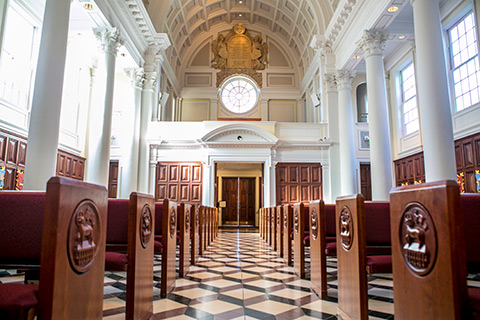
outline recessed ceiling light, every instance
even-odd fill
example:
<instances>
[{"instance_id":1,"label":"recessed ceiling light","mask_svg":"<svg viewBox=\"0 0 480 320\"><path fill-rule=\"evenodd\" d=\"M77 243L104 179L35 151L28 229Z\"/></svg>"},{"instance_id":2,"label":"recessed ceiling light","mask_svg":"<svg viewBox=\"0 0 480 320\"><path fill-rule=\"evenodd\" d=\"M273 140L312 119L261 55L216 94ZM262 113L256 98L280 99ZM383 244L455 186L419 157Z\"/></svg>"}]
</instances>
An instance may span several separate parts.
<instances>
[{"instance_id":1,"label":"recessed ceiling light","mask_svg":"<svg viewBox=\"0 0 480 320\"><path fill-rule=\"evenodd\" d=\"M396 6L392 6L388 8L387 11L391 13L396 12L399 8Z\"/></svg>"},{"instance_id":2,"label":"recessed ceiling light","mask_svg":"<svg viewBox=\"0 0 480 320\"><path fill-rule=\"evenodd\" d=\"M83 5L85 9L89 10L93 10L94 7L93 4L89 3L86 3Z\"/></svg>"},{"instance_id":3,"label":"recessed ceiling light","mask_svg":"<svg viewBox=\"0 0 480 320\"><path fill-rule=\"evenodd\" d=\"M402 39L406 38L405 37L405 35L401 35L397 38Z\"/></svg>"},{"instance_id":4,"label":"recessed ceiling light","mask_svg":"<svg viewBox=\"0 0 480 320\"><path fill-rule=\"evenodd\" d=\"M238 16L241 17L243 16L242 13L239 13Z\"/></svg>"},{"instance_id":5,"label":"recessed ceiling light","mask_svg":"<svg viewBox=\"0 0 480 320\"><path fill-rule=\"evenodd\" d=\"M241 0L239 0L239 4L243 4L243 1Z\"/></svg>"},{"instance_id":6,"label":"recessed ceiling light","mask_svg":"<svg viewBox=\"0 0 480 320\"><path fill-rule=\"evenodd\" d=\"M354 55L356 56L352 56L352 59L358 59L361 57L358 55Z\"/></svg>"}]
</instances>

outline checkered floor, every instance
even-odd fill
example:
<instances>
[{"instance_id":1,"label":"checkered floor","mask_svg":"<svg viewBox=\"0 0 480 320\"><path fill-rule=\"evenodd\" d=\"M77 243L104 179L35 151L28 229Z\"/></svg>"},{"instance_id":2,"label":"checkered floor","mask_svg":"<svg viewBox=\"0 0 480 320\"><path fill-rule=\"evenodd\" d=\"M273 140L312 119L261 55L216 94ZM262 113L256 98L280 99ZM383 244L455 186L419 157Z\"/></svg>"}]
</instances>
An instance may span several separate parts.
<instances>
[{"instance_id":1,"label":"checkered floor","mask_svg":"<svg viewBox=\"0 0 480 320\"><path fill-rule=\"evenodd\" d=\"M192 267L187 277L176 281L176 289L165 299L160 299L160 259L156 256L154 279L154 319L336 319L337 295L336 260L328 259L328 299L322 300L310 290L309 272L306 280L299 279L294 273L292 267L286 266L271 248L259 237L258 233L230 230L226 232L220 232L219 236L201 259L197 266ZM393 319L393 286L391 274L380 274L369 277L369 309L370 319ZM124 319L125 305L126 273L105 273L104 303L104 319ZM23 274L10 270L0 270L0 282L23 282ZM480 286L480 275L469 275L469 286ZM307 267L309 267L309 252L307 251Z\"/></svg>"}]
</instances>

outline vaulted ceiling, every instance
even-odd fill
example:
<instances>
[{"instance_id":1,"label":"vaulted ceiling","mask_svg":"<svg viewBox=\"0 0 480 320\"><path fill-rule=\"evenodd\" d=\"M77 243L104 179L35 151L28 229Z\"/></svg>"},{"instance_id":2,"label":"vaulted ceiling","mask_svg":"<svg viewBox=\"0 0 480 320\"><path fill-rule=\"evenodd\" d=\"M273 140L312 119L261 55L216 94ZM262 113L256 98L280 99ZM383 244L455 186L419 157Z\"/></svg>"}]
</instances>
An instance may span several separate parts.
<instances>
[{"instance_id":1,"label":"vaulted ceiling","mask_svg":"<svg viewBox=\"0 0 480 320\"><path fill-rule=\"evenodd\" d=\"M234 24L241 22L245 24L247 28L269 36L288 50L291 56L295 58L298 67L307 65L314 51L308 46L314 34L324 33L340 0L199 0L149 0L147 10L156 31L168 34L173 45L169 50L168 56L173 68L184 66L192 54L192 45L203 43L206 39L231 28Z\"/></svg>"}]
</instances>

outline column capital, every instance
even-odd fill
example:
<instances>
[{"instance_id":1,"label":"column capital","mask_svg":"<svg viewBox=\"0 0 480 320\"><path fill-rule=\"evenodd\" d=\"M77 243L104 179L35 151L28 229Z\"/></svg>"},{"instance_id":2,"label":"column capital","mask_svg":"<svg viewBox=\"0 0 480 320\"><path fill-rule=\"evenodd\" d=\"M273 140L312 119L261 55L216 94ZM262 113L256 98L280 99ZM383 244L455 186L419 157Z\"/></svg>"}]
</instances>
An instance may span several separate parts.
<instances>
[{"instance_id":1,"label":"column capital","mask_svg":"<svg viewBox=\"0 0 480 320\"><path fill-rule=\"evenodd\" d=\"M365 59L373 55L377 55L384 56L385 45L389 35L388 32L381 30L372 29L368 30L364 30L362 38L356 42L357 46L363 51Z\"/></svg>"},{"instance_id":2,"label":"column capital","mask_svg":"<svg viewBox=\"0 0 480 320\"><path fill-rule=\"evenodd\" d=\"M151 72L144 72L143 77L143 89L146 90L155 90L156 86L157 78L157 72L153 71Z\"/></svg>"},{"instance_id":3,"label":"column capital","mask_svg":"<svg viewBox=\"0 0 480 320\"><path fill-rule=\"evenodd\" d=\"M347 70L343 69L341 70L337 70L336 77L337 87L339 91L342 90L347 90L351 91L352 87L352 81L356 74L356 71L352 70Z\"/></svg>"},{"instance_id":4,"label":"column capital","mask_svg":"<svg viewBox=\"0 0 480 320\"><path fill-rule=\"evenodd\" d=\"M336 91L337 89L336 75L333 73L324 73L323 78L323 80L326 85L327 91Z\"/></svg>"},{"instance_id":5,"label":"column capital","mask_svg":"<svg viewBox=\"0 0 480 320\"><path fill-rule=\"evenodd\" d=\"M144 78L144 72L143 68L125 68L124 71L127 77L129 78L131 85L137 88L143 88Z\"/></svg>"},{"instance_id":6,"label":"column capital","mask_svg":"<svg viewBox=\"0 0 480 320\"><path fill-rule=\"evenodd\" d=\"M111 28L107 27L97 27L92 29L96 37L100 42L100 46L102 51L116 56L119 47L123 44L123 40L120 39L120 30L116 27Z\"/></svg>"},{"instance_id":7,"label":"column capital","mask_svg":"<svg viewBox=\"0 0 480 320\"><path fill-rule=\"evenodd\" d=\"M331 54L333 53L332 45L332 41L328 40L325 36L321 35L315 35L312 39L312 40L309 46L315 50L320 50L320 54L322 55Z\"/></svg>"}]
</instances>

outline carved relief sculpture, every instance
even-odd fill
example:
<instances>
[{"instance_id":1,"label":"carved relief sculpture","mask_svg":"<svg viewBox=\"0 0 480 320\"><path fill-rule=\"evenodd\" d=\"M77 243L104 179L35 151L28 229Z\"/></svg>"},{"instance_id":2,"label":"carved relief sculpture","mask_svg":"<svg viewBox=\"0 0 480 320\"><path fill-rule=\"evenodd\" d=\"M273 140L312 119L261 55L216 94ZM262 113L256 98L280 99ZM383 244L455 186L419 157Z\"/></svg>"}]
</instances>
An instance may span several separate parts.
<instances>
[{"instance_id":1,"label":"carved relief sculpture","mask_svg":"<svg viewBox=\"0 0 480 320\"><path fill-rule=\"evenodd\" d=\"M318 215L315 207L312 207L311 218L311 229L313 241L317 239L318 231Z\"/></svg>"},{"instance_id":2,"label":"carved relief sculpture","mask_svg":"<svg viewBox=\"0 0 480 320\"><path fill-rule=\"evenodd\" d=\"M97 208L91 201L85 200L77 206L70 221L67 244L69 261L73 270L78 273L83 273L87 272L95 257L97 250L97 244L99 241L100 234L99 217Z\"/></svg>"},{"instance_id":3,"label":"carved relief sculpture","mask_svg":"<svg viewBox=\"0 0 480 320\"><path fill-rule=\"evenodd\" d=\"M170 233L170 238L174 238L175 235L176 237L176 212L175 208L171 208L170 213L169 221L170 227L169 225Z\"/></svg>"},{"instance_id":4,"label":"carved relief sculpture","mask_svg":"<svg viewBox=\"0 0 480 320\"><path fill-rule=\"evenodd\" d=\"M400 238L401 248L405 262L411 271L418 275L422 276L428 274L433 267L436 257L437 240L435 227L432 219L426 209L418 203L409 203L406 207L402 216L402 220L400 224Z\"/></svg>"},{"instance_id":5,"label":"carved relief sculpture","mask_svg":"<svg viewBox=\"0 0 480 320\"><path fill-rule=\"evenodd\" d=\"M268 46L259 35L252 37L246 28L242 23L238 23L229 31L227 35L219 34L216 40L212 41L211 47L213 55L211 62L211 67L222 70L217 75L217 87L219 87L223 80L228 77L235 74L246 74L255 80L260 88L262 85L262 76L255 71L258 70L264 70L268 64Z\"/></svg>"},{"instance_id":6,"label":"carved relief sculpture","mask_svg":"<svg viewBox=\"0 0 480 320\"><path fill-rule=\"evenodd\" d=\"M298 209L294 209L294 222L293 220L294 226L294 230L296 234L298 234L299 228L299 214Z\"/></svg>"},{"instance_id":7,"label":"carved relief sculpture","mask_svg":"<svg viewBox=\"0 0 480 320\"><path fill-rule=\"evenodd\" d=\"M152 232L152 215L150 209L146 204L142 210L140 219L140 234L139 232L141 243L143 248L147 248L148 244L149 244Z\"/></svg>"},{"instance_id":8,"label":"carved relief sculpture","mask_svg":"<svg viewBox=\"0 0 480 320\"><path fill-rule=\"evenodd\" d=\"M350 249L353 243L353 236L354 228L351 213L349 208L345 206L342 209L340 216L340 231L339 229L340 237L340 241L344 250L347 251Z\"/></svg>"}]
</instances>

